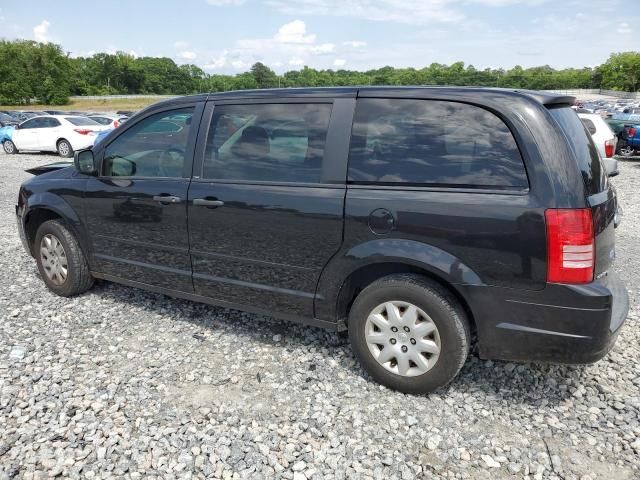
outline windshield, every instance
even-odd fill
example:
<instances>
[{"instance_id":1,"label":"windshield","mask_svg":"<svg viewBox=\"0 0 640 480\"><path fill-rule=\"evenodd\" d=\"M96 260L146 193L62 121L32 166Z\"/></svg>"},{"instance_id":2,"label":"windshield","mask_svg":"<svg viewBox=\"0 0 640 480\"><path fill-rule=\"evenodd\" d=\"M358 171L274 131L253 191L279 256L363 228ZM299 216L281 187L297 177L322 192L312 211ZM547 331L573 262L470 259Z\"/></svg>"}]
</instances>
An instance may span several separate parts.
<instances>
[{"instance_id":1,"label":"windshield","mask_svg":"<svg viewBox=\"0 0 640 480\"><path fill-rule=\"evenodd\" d=\"M588 132L576 113L570 107L550 108L549 111L558 124L565 136L574 154L581 172L587 193L589 195L601 192L607 187L606 175L597 150Z\"/></svg>"}]
</instances>

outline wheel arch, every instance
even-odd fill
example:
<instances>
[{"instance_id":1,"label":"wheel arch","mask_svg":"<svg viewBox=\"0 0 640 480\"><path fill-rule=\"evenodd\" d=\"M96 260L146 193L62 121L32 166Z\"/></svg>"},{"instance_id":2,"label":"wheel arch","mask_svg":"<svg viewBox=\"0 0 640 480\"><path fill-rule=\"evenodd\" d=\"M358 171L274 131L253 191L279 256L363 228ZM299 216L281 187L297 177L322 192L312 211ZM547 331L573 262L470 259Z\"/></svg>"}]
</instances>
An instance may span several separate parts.
<instances>
[{"instance_id":1,"label":"wheel arch","mask_svg":"<svg viewBox=\"0 0 640 480\"><path fill-rule=\"evenodd\" d=\"M343 252L332 259L322 273L318 286L315 307L315 317L336 322L339 329L345 328L350 307L358 293L368 285L385 276L401 273L411 273L421 275L435 282L450 292L459 302L467 314L473 331L476 327L476 322L468 300L458 285L485 285L476 273L457 258L437 247L420 242L401 239L378 239L367 242Z\"/></svg>"},{"instance_id":2,"label":"wheel arch","mask_svg":"<svg viewBox=\"0 0 640 480\"><path fill-rule=\"evenodd\" d=\"M43 192L45 193L35 194L30 197L22 219L26 239L32 256L34 255L34 243L36 234L40 225L46 221L51 220L58 219L65 223L77 240L88 259L90 258L88 240L84 226L75 210L63 199L59 196L49 192Z\"/></svg>"}]
</instances>

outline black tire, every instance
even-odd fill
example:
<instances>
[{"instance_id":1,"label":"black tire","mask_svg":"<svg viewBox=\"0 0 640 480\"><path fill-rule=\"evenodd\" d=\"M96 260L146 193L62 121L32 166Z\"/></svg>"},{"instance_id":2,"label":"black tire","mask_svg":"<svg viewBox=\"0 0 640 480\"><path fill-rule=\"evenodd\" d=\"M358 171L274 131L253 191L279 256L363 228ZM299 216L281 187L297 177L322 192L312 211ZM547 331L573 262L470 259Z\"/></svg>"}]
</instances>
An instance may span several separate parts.
<instances>
[{"instance_id":1,"label":"black tire","mask_svg":"<svg viewBox=\"0 0 640 480\"><path fill-rule=\"evenodd\" d=\"M33 248L39 272L46 285L50 290L58 295L66 297L83 293L88 290L93 286L94 280L90 273L86 258L73 234L69 230L60 220L50 220L43 223L38 229L35 238L34 248ZM52 280L48 275L43 264L42 251L42 239L48 235L52 236L59 241L62 245L66 259L67 269L66 279L60 285Z\"/></svg>"},{"instance_id":2,"label":"black tire","mask_svg":"<svg viewBox=\"0 0 640 480\"><path fill-rule=\"evenodd\" d=\"M440 285L423 276L412 274L398 274L382 278L369 285L358 296L350 309L348 323L349 337L354 352L364 369L378 382L392 389L411 394L422 394L431 392L449 383L458 373L464 364L470 348L470 335L469 324L464 310L451 293ZM368 316L377 306L392 300L410 303L416 306L429 316L437 328L440 344L440 353L434 365L425 373L414 376L404 376L390 371L377 361L369 349L365 336L365 329Z\"/></svg>"},{"instance_id":3,"label":"black tire","mask_svg":"<svg viewBox=\"0 0 640 480\"><path fill-rule=\"evenodd\" d=\"M18 153L18 150L15 145L11 140L5 140L3 143L3 148L6 154L14 154Z\"/></svg>"},{"instance_id":4,"label":"black tire","mask_svg":"<svg viewBox=\"0 0 640 480\"><path fill-rule=\"evenodd\" d=\"M57 150L59 155L64 158L69 158L74 156L74 151L70 143L66 139L62 139L58 141L57 146Z\"/></svg>"}]
</instances>

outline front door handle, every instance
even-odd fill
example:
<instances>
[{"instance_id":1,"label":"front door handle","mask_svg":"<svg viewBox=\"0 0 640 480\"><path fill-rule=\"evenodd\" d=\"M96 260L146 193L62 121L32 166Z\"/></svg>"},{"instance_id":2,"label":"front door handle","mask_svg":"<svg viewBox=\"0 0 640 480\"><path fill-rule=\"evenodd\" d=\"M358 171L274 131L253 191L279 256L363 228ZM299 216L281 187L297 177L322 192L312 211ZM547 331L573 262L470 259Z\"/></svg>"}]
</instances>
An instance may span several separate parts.
<instances>
[{"instance_id":1,"label":"front door handle","mask_svg":"<svg viewBox=\"0 0 640 480\"><path fill-rule=\"evenodd\" d=\"M153 200L159 202L163 204L174 204L179 203L183 200L181 198L177 196L165 195L155 195L154 197L153 195Z\"/></svg>"},{"instance_id":2,"label":"front door handle","mask_svg":"<svg viewBox=\"0 0 640 480\"><path fill-rule=\"evenodd\" d=\"M193 201L193 205L196 206L216 207L223 206L224 202L220 200L216 200L204 199L200 198L202 199L194 199Z\"/></svg>"}]
</instances>

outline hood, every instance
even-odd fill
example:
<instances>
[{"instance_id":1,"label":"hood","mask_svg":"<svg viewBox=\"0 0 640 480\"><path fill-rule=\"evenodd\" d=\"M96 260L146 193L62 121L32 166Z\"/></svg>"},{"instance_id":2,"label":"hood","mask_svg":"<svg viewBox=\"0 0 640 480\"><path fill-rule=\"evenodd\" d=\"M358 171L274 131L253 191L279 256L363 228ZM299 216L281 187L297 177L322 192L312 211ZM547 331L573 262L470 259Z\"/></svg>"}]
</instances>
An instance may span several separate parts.
<instances>
[{"instance_id":1,"label":"hood","mask_svg":"<svg viewBox=\"0 0 640 480\"><path fill-rule=\"evenodd\" d=\"M73 166L73 162L65 161L59 161L61 162L56 162L49 164L39 166L24 170L27 171L26 172L37 176L46 173L59 170Z\"/></svg>"}]
</instances>

